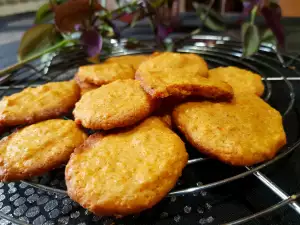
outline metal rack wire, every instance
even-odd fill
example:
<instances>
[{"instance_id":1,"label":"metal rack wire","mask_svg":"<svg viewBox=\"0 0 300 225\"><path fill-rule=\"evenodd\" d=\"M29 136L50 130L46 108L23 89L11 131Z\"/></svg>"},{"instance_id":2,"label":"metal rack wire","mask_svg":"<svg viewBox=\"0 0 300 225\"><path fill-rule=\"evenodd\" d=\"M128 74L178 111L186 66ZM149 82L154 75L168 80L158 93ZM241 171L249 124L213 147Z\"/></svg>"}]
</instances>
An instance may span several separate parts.
<instances>
[{"instance_id":1,"label":"metal rack wire","mask_svg":"<svg viewBox=\"0 0 300 225\"><path fill-rule=\"evenodd\" d=\"M291 57L287 55L276 55L272 46L268 45L262 45L259 52L254 56L250 58L242 58L241 43L232 40L228 37L216 36L208 36L198 35L186 43L178 52L186 52L200 54L212 66L221 66L236 65L253 71L262 75L265 86L265 91L264 96L265 101L269 101L273 94L273 87L272 82L278 82L286 88L288 95L288 101L283 104L284 106L279 109L284 119L288 117L295 104L295 92L290 80L300 80L298 76L300 73L295 67L291 68L291 65L300 65L300 60L296 57ZM34 86L51 81L64 80L72 79L75 69L79 66L87 63L84 59L84 54L82 50L76 50L69 48L58 54L49 55L48 59L44 62L36 62L31 65L26 65L22 68L0 78L0 95L3 96L17 92L29 86ZM281 152L273 159L262 164L251 167L245 167L244 171L228 177L199 186L195 185L188 188L180 189L176 189L169 193L168 197L196 193L208 189L223 185L240 179L250 175L253 175L282 200L266 209L244 218L242 218L225 224L240 224L271 212L277 209L288 205L300 215L300 206L295 200L300 197L300 192L290 196L265 175L261 170L280 160L290 154L300 146L300 138L296 138L281 150ZM149 53L153 51L150 47L136 50L125 50L126 39L120 44L113 42L115 46L111 56L130 54ZM26 184L39 189L59 194L66 195L65 189L60 188L31 181L21 181ZM199 164L213 159L198 156L195 158L191 158L188 162L188 167L193 167L195 164ZM16 224L26 225L26 223L9 216L0 211L0 217L10 221Z\"/></svg>"}]
</instances>

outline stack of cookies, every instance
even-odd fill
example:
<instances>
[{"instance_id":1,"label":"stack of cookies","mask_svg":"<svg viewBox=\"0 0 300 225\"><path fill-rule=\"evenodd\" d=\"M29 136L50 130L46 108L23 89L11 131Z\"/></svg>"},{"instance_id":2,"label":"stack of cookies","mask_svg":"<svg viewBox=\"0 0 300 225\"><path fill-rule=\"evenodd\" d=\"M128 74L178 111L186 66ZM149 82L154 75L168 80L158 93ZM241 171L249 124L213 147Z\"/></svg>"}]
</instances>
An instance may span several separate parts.
<instances>
[{"instance_id":1,"label":"stack of cookies","mask_svg":"<svg viewBox=\"0 0 300 225\"><path fill-rule=\"evenodd\" d=\"M139 212L155 205L173 188L188 160L184 141L177 135L178 131L200 152L228 164L239 166L252 165L272 158L286 142L281 115L259 97L264 93L264 86L260 76L249 71L233 67L222 67L209 70L207 64L200 56L193 54L183 54L166 52L149 55L141 55L123 56L111 58L100 64L80 67L73 81L49 83L35 88L28 88L19 93L3 98L0 102L0 126L5 127L28 125L0 141L0 180L5 181L24 179L41 174L67 162L65 177L69 196L74 200L97 215L110 215L121 216ZM74 120L57 119L73 110ZM93 130L94 134L88 136L83 132L82 127Z\"/></svg>"}]
</instances>

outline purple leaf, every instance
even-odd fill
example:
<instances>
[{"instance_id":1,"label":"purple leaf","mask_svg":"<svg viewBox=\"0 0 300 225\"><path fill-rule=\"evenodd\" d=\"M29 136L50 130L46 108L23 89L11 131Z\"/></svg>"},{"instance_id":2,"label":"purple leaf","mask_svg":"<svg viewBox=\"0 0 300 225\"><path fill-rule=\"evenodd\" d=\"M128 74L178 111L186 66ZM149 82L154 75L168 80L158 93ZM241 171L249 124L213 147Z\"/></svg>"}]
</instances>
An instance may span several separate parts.
<instances>
[{"instance_id":1,"label":"purple leaf","mask_svg":"<svg viewBox=\"0 0 300 225\"><path fill-rule=\"evenodd\" d=\"M179 19L179 0L173 0L170 8L168 4L164 4L162 5L158 8L152 9L155 11L156 15L155 14L156 20L157 22L162 23L165 25L172 26L174 27L178 25Z\"/></svg>"},{"instance_id":2,"label":"purple leaf","mask_svg":"<svg viewBox=\"0 0 300 225\"><path fill-rule=\"evenodd\" d=\"M269 28L271 29L275 36L279 45L282 47L284 47L285 38L284 35L284 30L282 24L280 23L281 17L281 11L280 6L275 3L270 3L270 5L268 6L264 6L261 10L261 12Z\"/></svg>"},{"instance_id":3,"label":"purple leaf","mask_svg":"<svg viewBox=\"0 0 300 225\"><path fill-rule=\"evenodd\" d=\"M243 6L242 19L243 19L248 16L254 7L254 6L258 6L259 10L260 9L265 6L268 2L268 0L243 0L242 3L243 1Z\"/></svg>"},{"instance_id":4,"label":"purple leaf","mask_svg":"<svg viewBox=\"0 0 300 225\"><path fill-rule=\"evenodd\" d=\"M147 10L154 12L155 16L153 17L153 21L156 34L156 38L160 41L164 40L170 33L174 31L179 24L179 0L170 0L168 1L160 1L159 7L154 8L149 6L150 8Z\"/></svg>"},{"instance_id":5,"label":"purple leaf","mask_svg":"<svg viewBox=\"0 0 300 225\"><path fill-rule=\"evenodd\" d=\"M95 30L84 30L80 38L80 41L81 43L85 48L89 56L93 57L94 56L100 53L102 48L102 38L100 34Z\"/></svg>"},{"instance_id":6,"label":"purple leaf","mask_svg":"<svg viewBox=\"0 0 300 225\"><path fill-rule=\"evenodd\" d=\"M253 8L254 8L255 4L255 2L253 1L243 1L243 6L242 19L248 16Z\"/></svg>"},{"instance_id":7,"label":"purple leaf","mask_svg":"<svg viewBox=\"0 0 300 225\"><path fill-rule=\"evenodd\" d=\"M173 30L173 28L162 24L158 24L157 27L157 36L161 39L159 40L164 40Z\"/></svg>"},{"instance_id":8,"label":"purple leaf","mask_svg":"<svg viewBox=\"0 0 300 225\"><path fill-rule=\"evenodd\" d=\"M131 23L133 19L135 13L126 13L122 14L119 18L120 21L127 23Z\"/></svg>"},{"instance_id":9,"label":"purple leaf","mask_svg":"<svg viewBox=\"0 0 300 225\"><path fill-rule=\"evenodd\" d=\"M255 6L257 5L260 9L264 4L264 0L247 0L243 1L243 11L241 17L243 18L241 18L242 20L248 16L254 7Z\"/></svg>"},{"instance_id":10,"label":"purple leaf","mask_svg":"<svg viewBox=\"0 0 300 225\"><path fill-rule=\"evenodd\" d=\"M74 27L75 32L76 31L80 31L82 29L82 25L80 24L75 24Z\"/></svg>"},{"instance_id":11,"label":"purple leaf","mask_svg":"<svg viewBox=\"0 0 300 225\"><path fill-rule=\"evenodd\" d=\"M82 23L82 21L89 19L91 15L93 15L95 11L105 10L105 8L100 5L97 1L93 1L93 7L91 8L89 0L70 0L58 5L54 4L53 8L55 15L55 24L59 31L64 32L73 32L74 30L74 26L77 24Z\"/></svg>"}]
</instances>

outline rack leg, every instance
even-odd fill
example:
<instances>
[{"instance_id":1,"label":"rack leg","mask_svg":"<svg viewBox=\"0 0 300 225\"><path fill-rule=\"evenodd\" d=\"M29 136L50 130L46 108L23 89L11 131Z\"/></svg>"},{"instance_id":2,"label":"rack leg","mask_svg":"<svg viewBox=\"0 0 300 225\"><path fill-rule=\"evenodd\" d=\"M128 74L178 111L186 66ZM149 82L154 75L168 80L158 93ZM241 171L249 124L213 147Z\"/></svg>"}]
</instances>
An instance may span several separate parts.
<instances>
[{"instance_id":1,"label":"rack leg","mask_svg":"<svg viewBox=\"0 0 300 225\"><path fill-rule=\"evenodd\" d=\"M258 171L254 172L253 174L262 182L278 196L283 200L285 200L290 197L287 193L286 193L279 187L267 177L262 173ZM293 209L300 215L300 207L298 203L294 202L290 203L289 202L289 206ZM249 170L252 169L249 167L245 167Z\"/></svg>"}]
</instances>

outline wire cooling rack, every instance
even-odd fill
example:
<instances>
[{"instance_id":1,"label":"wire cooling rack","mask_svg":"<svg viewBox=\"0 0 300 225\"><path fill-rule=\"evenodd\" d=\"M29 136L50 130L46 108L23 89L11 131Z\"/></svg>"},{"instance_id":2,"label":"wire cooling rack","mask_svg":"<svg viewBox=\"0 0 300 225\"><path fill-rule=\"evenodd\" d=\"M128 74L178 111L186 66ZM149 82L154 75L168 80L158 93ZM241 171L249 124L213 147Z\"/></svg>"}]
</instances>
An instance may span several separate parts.
<instances>
[{"instance_id":1,"label":"wire cooling rack","mask_svg":"<svg viewBox=\"0 0 300 225\"><path fill-rule=\"evenodd\" d=\"M261 75L265 86L265 92L263 98L282 114L288 139L288 143L273 160L251 167L239 168L231 167L202 156L196 151L188 147L190 158L182 177L175 188L168 195L170 202L174 202L177 196L196 196L200 193L204 197L209 189L224 185L248 176L253 175L268 189L278 196L280 201L258 212L238 218L232 217L235 221L221 220L223 224L241 224L258 218L285 206L289 207L300 215L300 206L296 201L300 193L288 194L264 174L261 170L286 157L298 148L300 144L300 138L293 125L299 122L297 115L291 115L295 105L295 92L291 80L300 80L298 68L300 64L299 56L277 55L271 45L262 45L259 52L250 58L242 58L242 51L240 43L232 40L228 37L218 36L206 36L200 35L194 37L176 51L194 53L204 56L210 67L227 66L232 65L251 70ZM10 223L23 225L34 224L141 224L148 224L135 216L118 219L95 216L68 198L64 181L64 166L41 176L26 181L7 183L0 183L0 211L1 223L6 224ZM5 75L0 78L0 95L3 96L18 92L29 86L36 86L47 82L72 79L78 67L87 63L84 52L80 49L67 48L63 52L50 54L38 61L25 65L21 68ZM146 48L140 45L138 50L129 50L125 48L126 40L119 43L112 40L114 47L111 56L146 53L151 53L155 45L151 42L145 44ZM209 179L205 179L205 171L201 173L199 168L212 171L217 163L225 172L209 173ZM218 221L217 217L208 216L199 220L199 224L207 224ZM149 211L159 211L159 218L164 220L171 212L165 212L160 210L153 209ZM203 214L204 208L209 209L208 203L204 200L201 204L206 207L197 209L198 214ZM175 214L173 222L180 222L180 216ZM188 213L192 209L188 206L184 206L184 212ZM199 181L203 178L207 183Z\"/></svg>"}]
</instances>

